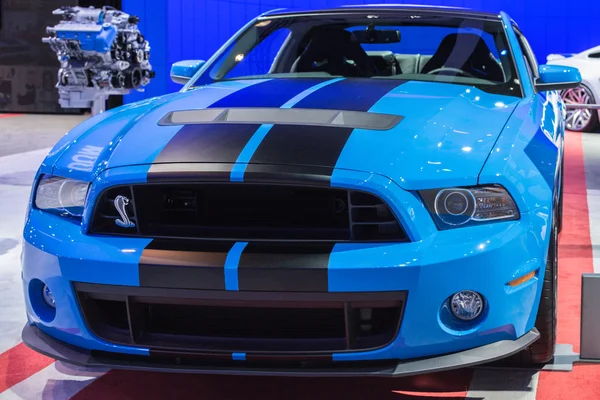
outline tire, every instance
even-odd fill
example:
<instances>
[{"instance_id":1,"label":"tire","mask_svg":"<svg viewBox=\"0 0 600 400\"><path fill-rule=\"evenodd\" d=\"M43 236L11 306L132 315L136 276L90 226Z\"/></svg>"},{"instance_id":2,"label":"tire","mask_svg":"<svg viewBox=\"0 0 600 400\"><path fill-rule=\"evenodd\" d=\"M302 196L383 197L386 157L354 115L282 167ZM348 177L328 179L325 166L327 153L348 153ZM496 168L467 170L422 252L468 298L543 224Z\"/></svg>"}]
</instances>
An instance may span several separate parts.
<instances>
[{"instance_id":1,"label":"tire","mask_svg":"<svg viewBox=\"0 0 600 400\"><path fill-rule=\"evenodd\" d=\"M557 217L556 221L558 233L562 233L563 221L563 209L564 187L564 158L561 163L560 180L559 198L558 202Z\"/></svg>"},{"instance_id":2,"label":"tire","mask_svg":"<svg viewBox=\"0 0 600 400\"><path fill-rule=\"evenodd\" d=\"M598 128L599 120L598 110L576 110L567 110L567 129L578 132L594 132ZM578 88L568 89L562 92L561 96L566 104L596 104L596 100L593 93L586 85L582 84Z\"/></svg>"},{"instance_id":3,"label":"tire","mask_svg":"<svg viewBox=\"0 0 600 400\"><path fill-rule=\"evenodd\" d=\"M556 343L557 311L557 281L558 259L558 230L556 224L553 223L553 232L550 242L539 308L535 324L535 328L540 332L540 338L529 347L507 360L508 364L520 367L537 367L550 361L553 359Z\"/></svg>"}]
</instances>

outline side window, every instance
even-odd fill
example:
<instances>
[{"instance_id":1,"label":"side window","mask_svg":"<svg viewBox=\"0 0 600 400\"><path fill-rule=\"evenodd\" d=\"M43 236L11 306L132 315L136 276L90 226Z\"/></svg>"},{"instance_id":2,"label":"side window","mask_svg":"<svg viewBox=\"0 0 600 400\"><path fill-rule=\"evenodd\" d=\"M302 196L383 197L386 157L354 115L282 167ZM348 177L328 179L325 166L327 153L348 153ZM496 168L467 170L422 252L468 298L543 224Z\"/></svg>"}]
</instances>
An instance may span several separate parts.
<instances>
[{"instance_id":1,"label":"side window","mask_svg":"<svg viewBox=\"0 0 600 400\"><path fill-rule=\"evenodd\" d=\"M247 76L260 75L268 74L278 54L282 48L291 31L286 28L282 28L273 32L269 35L256 46L246 54L239 54L235 55L236 64L224 78L228 79Z\"/></svg>"},{"instance_id":2,"label":"side window","mask_svg":"<svg viewBox=\"0 0 600 400\"><path fill-rule=\"evenodd\" d=\"M523 56L525 64L527 68L529 77L531 77L533 78L532 83L534 83L533 80L535 80L536 77L533 71L532 65L531 65L530 61L526 55Z\"/></svg>"}]
</instances>

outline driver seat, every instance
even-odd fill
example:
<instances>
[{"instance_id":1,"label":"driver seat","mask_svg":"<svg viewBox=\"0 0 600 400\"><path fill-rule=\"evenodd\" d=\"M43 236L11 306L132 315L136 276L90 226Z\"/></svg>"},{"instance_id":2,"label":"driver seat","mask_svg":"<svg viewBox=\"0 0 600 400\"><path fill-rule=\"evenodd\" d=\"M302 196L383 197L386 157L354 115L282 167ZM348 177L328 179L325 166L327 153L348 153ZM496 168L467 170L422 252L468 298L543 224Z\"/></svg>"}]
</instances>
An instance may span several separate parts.
<instances>
[{"instance_id":1,"label":"driver seat","mask_svg":"<svg viewBox=\"0 0 600 400\"><path fill-rule=\"evenodd\" d=\"M470 33L458 33L448 35L443 39L440 45L430 60L426 63L421 72L424 75L441 68L453 68L461 70L471 74L475 77L497 82L504 82L505 78L503 69L493 55L486 43L479 35Z\"/></svg>"},{"instance_id":2,"label":"driver seat","mask_svg":"<svg viewBox=\"0 0 600 400\"><path fill-rule=\"evenodd\" d=\"M370 60L367 54L351 32L344 30L324 29L316 32L308 45L304 51L299 57L291 68L291 72L316 72L320 71L329 73L331 75L337 75L353 77L369 77L373 75L373 68ZM353 64L348 63L347 60L351 60Z\"/></svg>"}]
</instances>

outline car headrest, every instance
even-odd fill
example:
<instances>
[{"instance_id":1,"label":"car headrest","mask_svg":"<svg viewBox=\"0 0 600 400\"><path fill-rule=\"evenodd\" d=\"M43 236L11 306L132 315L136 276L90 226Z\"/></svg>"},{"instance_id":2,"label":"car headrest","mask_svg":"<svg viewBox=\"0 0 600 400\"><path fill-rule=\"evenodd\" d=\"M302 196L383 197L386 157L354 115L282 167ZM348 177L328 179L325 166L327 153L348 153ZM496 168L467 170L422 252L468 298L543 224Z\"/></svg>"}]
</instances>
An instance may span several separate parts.
<instances>
[{"instance_id":1,"label":"car headrest","mask_svg":"<svg viewBox=\"0 0 600 400\"><path fill-rule=\"evenodd\" d=\"M493 56L490 49L481 36L471 33L454 33L446 36L442 41L431 59L423 68L421 73L425 74L443 67L456 68L471 72L474 70L487 74L483 78L495 81L504 81L504 75L502 69Z\"/></svg>"}]
</instances>

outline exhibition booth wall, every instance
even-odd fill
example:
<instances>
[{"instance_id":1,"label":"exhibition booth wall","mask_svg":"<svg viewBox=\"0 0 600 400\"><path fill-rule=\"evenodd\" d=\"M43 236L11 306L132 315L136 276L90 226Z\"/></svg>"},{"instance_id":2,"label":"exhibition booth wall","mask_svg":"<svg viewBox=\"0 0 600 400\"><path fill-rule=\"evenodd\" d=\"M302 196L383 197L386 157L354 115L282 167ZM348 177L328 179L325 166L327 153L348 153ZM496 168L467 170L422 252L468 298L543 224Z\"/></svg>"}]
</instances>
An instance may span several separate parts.
<instances>
[{"instance_id":1,"label":"exhibition booth wall","mask_svg":"<svg viewBox=\"0 0 600 400\"><path fill-rule=\"evenodd\" d=\"M226 40L246 23L261 13L278 8L322 8L350 4L385 3L414 3L444 6L455 6L490 11L505 10L515 19L528 38L538 58L543 62L550 53L576 53L600 44L600 0L521 0L412 0L404 2L400 0L382 1L354 0L157 0L122 0L123 9L128 13L141 16L140 30L145 33L152 47L152 60L157 76L143 93L136 93L126 96L126 103L179 90L180 86L170 81L169 76L170 65L174 62L185 59L208 59Z\"/></svg>"}]
</instances>

